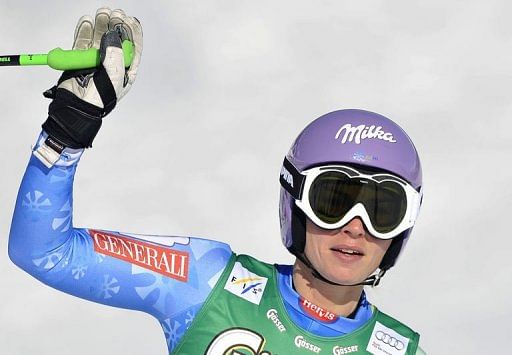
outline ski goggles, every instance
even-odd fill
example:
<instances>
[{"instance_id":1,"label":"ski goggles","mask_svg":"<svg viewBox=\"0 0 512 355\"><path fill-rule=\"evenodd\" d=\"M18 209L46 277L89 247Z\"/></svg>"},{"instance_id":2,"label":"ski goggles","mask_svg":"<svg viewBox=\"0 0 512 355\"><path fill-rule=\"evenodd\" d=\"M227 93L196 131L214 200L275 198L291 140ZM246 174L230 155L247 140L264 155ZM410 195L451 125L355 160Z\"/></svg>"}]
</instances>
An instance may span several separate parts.
<instances>
[{"instance_id":1,"label":"ski goggles","mask_svg":"<svg viewBox=\"0 0 512 355\"><path fill-rule=\"evenodd\" d=\"M360 217L369 233L373 236L380 239L390 239L413 226L418 215L422 196L422 192L416 190L404 180L394 175L384 173L368 174L360 172L352 167L340 165L332 165L317 167L306 170L301 173L285 158L281 172L280 180L281 184L295 199L296 206L300 208L310 220L318 226L325 229L336 229L342 227L356 217Z\"/></svg>"}]
</instances>

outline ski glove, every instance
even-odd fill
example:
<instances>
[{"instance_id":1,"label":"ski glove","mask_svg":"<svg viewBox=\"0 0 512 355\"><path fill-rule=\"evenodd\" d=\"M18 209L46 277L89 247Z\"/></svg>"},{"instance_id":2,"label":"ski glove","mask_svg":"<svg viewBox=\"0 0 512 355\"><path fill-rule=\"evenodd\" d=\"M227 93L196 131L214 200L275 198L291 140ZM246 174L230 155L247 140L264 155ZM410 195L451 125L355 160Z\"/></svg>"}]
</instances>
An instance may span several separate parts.
<instances>
[{"instance_id":1,"label":"ski glove","mask_svg":"<svg viewBox=\"0 0 512 355\"><path fill-rule=\"evenodd\" d=\"M84 16L79 19L74 35L73 49L81 49L98 48L100 52L100 67L91 69L64 72L58 81L57 85L45 92L43 96L54 99L49 106L48 118L42 126L54 142L53 147L60 150L66 147L73 148L89 148L101 126L103 117L110 113L120 99L128 92L135 80L141 56L143 42L141 25L136 18L127 16L122 10L111 10L107 8L99 8L94 21L90 16ZM125 69L124 60L121 44L126 38L134 43L134 56L130 67Z\"/></svg>"}]
</instances>

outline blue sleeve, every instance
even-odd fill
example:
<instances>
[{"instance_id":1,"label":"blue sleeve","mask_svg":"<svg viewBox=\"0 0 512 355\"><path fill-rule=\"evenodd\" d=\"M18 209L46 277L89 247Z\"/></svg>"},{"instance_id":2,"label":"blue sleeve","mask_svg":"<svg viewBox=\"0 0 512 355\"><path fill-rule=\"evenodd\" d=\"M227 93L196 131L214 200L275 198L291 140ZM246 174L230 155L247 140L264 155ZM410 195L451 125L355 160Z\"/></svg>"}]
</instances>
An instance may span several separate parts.
<instances>
[{"instance_id":1,"label":"blue sleeve","mask_svg":"<svg viewBox=\"0 0 512 355\"><path fill-rule=\"evenodd\" d=\"M31 157L19 190L12 222L9 241L9 256L15 264L47 285L81 298L108 305L147 312L157 318L162 325L171 351L206 299L228 262L232 254L229 246L223 243L199 238L151 236L138 235L73 227L72 218L73 199L72 192L74 176L81 151L65 151L58 162L49 169L36 157ZM43 133L35 147L39 146L44 138Z\"/></svg>"}]
</instances>

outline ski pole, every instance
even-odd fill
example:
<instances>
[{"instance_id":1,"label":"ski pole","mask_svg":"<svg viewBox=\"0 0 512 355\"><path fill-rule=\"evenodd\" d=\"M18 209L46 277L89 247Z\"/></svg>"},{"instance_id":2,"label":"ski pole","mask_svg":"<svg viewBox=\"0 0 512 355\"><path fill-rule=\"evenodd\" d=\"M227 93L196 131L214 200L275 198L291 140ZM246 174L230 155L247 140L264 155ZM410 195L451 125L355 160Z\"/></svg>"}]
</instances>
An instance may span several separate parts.
<instances>
[{"instance_id":1,"label":"ski pole","mask_svg":"<svg viewBox=\"0 0 512 355\"><path fill-rule=\"evenodd\" d=\"M58 70L73 70L94 68L99 66L100 62L100 57L99 50L95 48L91 48L86 50L64 50L60 48L56 48L45 54L31 54L9 55L0 55L0 66L18 66L41 65L47 65L52 68ZM125 66L130 67L133 57L133 43L125 39L122 44Z\"/></svg>"}]
</instances>

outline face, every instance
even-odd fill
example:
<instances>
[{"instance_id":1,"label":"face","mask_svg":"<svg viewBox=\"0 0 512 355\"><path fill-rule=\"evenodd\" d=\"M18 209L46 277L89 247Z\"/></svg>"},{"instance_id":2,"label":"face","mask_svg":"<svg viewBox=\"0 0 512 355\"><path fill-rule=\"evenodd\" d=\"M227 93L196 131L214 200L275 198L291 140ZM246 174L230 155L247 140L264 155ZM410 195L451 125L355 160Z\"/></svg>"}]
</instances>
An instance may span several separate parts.
<instances>
[{"instance_id":1,"label":"face","mask_svg":"<svg viewBox=\"0 0 512 355\"><path fill-rule=\"evenodd\" d=\"M362 281L373 273L377 269L392 240L383 240L372 237L365 229L362 221L357 217L339 229L331 230L322 229L308 219L306 226L306 240L305 253L315 268L326 278L337 283L349 285L357 283Z\"/></svg>"}]
</instances>

